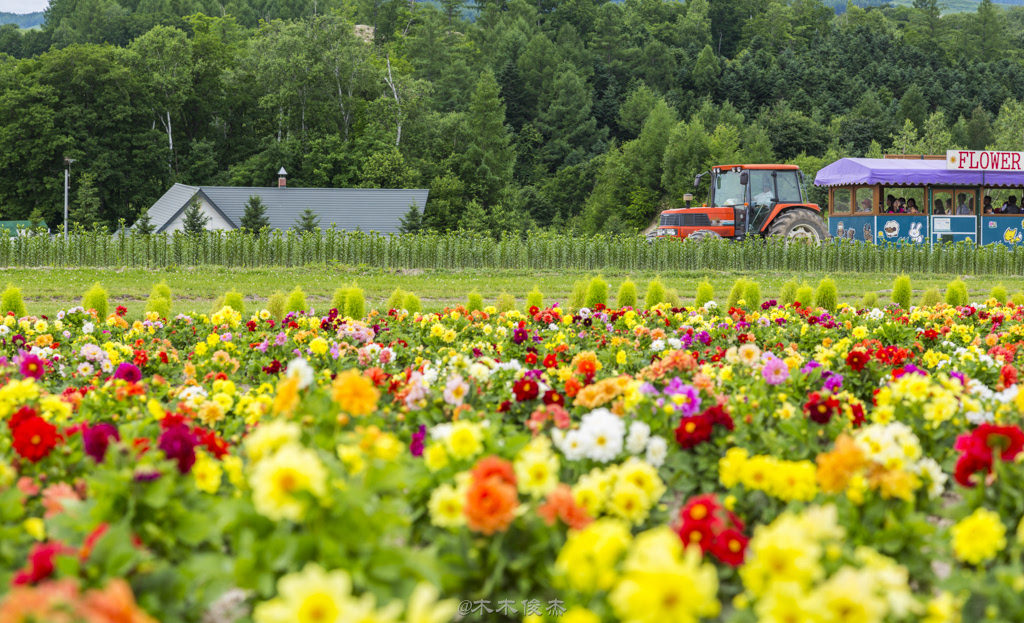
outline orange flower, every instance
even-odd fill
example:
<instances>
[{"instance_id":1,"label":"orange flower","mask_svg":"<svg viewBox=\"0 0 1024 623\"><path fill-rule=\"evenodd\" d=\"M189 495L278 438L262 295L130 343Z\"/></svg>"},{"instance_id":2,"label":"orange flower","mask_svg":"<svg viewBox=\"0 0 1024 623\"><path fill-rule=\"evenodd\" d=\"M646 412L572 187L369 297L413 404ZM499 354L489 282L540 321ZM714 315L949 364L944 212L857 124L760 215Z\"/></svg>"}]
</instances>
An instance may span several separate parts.
<instances>
[{"instance_id":1,"label":"orange flower","mask_svg":"<svg viewBox=\"0 0 1024 623\"><path fill-rule=\"evenodd\" d=\"M277 391L272 408L273 413L283 415L292 415L299 402L299 396L298 394L300 379L298 375L292 375L283 378L278 382Z\"/></svg>"},{"instance_id":2,"label":"orange flower","mask_svg":"<svg viewBox=\"0 0 1024 623\"><path fill-rule=\"evenodd\" d=\"M496 478L503 482L514 486L516 483L513 466L509 461L502 459L494 455L480 459L474 467L471 473L475 481L481 481Z\"/></svg>"},{"instance_id":3,"label":"orange flower","mask_svg":"<svg viewBox=\"0 0 1024 623\"><path fill-rule=\"evenodd\" d=\"M105 588L90 590L82 597L80 613L88 623L157 623L155 619L151 617L137 606L131 588L123 579L114 579L109 582Z\"/></svg>"},{"instance_id":4,"label":"orange flower","mask_svg":"<svg viewBox=\"0 0 1024 623\"><path fill-rule=\"evenodd\" d=\"M571 489L567 484L562 483L549 493L546 500L537 508L537 512L549 526L553 525L558 518L571 529L579 530L584 528L594 520L588 516L585 508L577 505Z\"/></svg>"},{"instance_id":5,"label":"orange flower","mask_svg":"<svg viewBox=\"0 0 1024 623\"><path fill-rule=\"evenodd\" d=\"M37 586L15 586L0 603L0 621L7 622L45 621L49 623L71 623L74 619L71 612L77 597L77 585L72 579L46 582Z\"/></svg>"},{"instance_id":6,"label":"orange flower","mask_svg":"<svg viewBox=\"0 0 1024 623\"><path fill-rule=\"evenodd\" d=\"M570 377L565 383L565 395L570 398L574 398L578 393L582 387L580 382L574 377Z\"/></svg>"},{"instance_id":7,"label":"orange flower","mask_svg":"<svg viewBox=\"0 0 1024 623\"><path fill-rule=\"evenodd\" d=\"M66 483L57 483L46 488L42 494L42 503L45 509L44 518L50 518L61 513L64 509L63 503L66 501L77 501L80 499L72 487Z\"/></svg>"},{"instance_id":8,"label":"orange flower","mask_svg":"<svg viewBox=\"0 0 1024 623\"><path fill-rule=\"evenodd\" d=\"M819 454L817 458L817 480L823 491L827 493L839 493L846 489L852 476L866 465L867 460L863 453L850 436L842 434L836 440L834 449L830 452Z\"/></svg>"},{"instance_id":9,"label":"orange flower","mask_svg":"<svg viewBox=\"0 0 1024 623\"><path fill-rule=\"evenodd\" d=\"M337 375L332 384L332 398L344 412L357 416L368 415L375 410L381 394L374 385L372 381L362 376L355 370L348 370Z\"/></svg>"},{"instance_id":10,"label":"orange flower","mask_svg":"<svg viewBox=\"0 0 1024 623\"><path fill-rule=\"evenodd\" d=\"M518 505L518 494L515 486L506 482L501 478L496 476L481 480L475 480L469 487L464 511L468 527L472 530L488 535L507 529L514 519Z\"/></svg>"}]
</instances>

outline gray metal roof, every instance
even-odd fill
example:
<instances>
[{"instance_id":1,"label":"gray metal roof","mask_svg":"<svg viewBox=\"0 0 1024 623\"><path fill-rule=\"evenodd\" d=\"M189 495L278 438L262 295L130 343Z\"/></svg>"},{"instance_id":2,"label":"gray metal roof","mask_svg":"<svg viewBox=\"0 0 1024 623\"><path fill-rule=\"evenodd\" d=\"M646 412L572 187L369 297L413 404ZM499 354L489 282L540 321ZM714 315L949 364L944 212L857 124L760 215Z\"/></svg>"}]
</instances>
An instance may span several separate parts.
<instances>
[{"instance_id":1,"label":"gray metal roof","mask_svg":"<svg viewBox=\"0 0 1024 623\"><path fill-rule=\"evenodd\" d=\"M158 230L170 221L182 208L186 206L199 189L199 187L176 183L148 210L152 225Z\"/></svg>"},{"instance_id":2,"label":"gray metal roof","mask_svg":"<svg viewBox=\"0 0 1024 623\"><path fill-rule=\"evenodd\" d=\"M187 186L176 183L150 210L151 217L158 230L170 221L199 190L235 225L239 227L249 196L259 196L266 207L266 214L272 229L288 229L294 226L301 213L308 207L318 215L321 228L329 228L333 223L340 229L351 231L359 230L398 234L401 218L414 203L422 214L429 193L429 189L336 189L306 188Z\"/></svg>"}]
</instances>

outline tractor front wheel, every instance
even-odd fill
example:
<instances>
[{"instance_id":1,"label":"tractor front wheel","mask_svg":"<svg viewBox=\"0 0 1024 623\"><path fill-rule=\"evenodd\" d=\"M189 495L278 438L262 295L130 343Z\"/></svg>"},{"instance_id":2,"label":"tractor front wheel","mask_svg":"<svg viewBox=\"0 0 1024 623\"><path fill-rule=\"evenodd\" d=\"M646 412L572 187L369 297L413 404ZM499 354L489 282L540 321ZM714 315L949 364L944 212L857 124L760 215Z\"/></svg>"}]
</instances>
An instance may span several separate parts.
<instances>
[{"instance_id":1,"label":"tractor front wheel","mask_svg":"<svg viewBox=\"0 0 1024 623\"><path fill-rule=\"evenodd\" d=\"M697 230L688 235L685 240L693 242L699 242L704 240L719 239L723 237L716 232L709 230Z\"/></svg>"},{"instance_id":2,"label":"tractor front wheel","mask_svg":"<svg viewBox=\"0 0 1024 623\"><path fill-rule=\"evenodd\" d=\"M781 214L774 219L768 229L768 236L783 236L788 243L797 241L815 245L819 244L824 240L829 239L821 218L817 213L807 209L792 209Z\"/></svg>"}]
</instances>

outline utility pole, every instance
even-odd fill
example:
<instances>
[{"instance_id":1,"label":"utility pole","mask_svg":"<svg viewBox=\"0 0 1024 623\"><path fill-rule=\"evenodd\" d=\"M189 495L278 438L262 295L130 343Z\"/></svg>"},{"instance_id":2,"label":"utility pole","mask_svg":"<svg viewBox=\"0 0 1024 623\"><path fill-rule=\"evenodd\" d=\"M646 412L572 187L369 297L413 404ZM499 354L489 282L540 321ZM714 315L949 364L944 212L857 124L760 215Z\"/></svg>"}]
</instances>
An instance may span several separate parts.
<instances>
[{"instance_id":1,"label":"utility pole","mask_svg":"<svg viewBox=\"0 0 1024 623\"><path fill-rule=\"evenodd\" d=\"M64 197L64 240L67 244L68 230L68 220L69 216L68 211L68 196L69 188L70 166L75 160L65 157L64 159L66 167L65 172Z\"/></svg>"}]
</instances>

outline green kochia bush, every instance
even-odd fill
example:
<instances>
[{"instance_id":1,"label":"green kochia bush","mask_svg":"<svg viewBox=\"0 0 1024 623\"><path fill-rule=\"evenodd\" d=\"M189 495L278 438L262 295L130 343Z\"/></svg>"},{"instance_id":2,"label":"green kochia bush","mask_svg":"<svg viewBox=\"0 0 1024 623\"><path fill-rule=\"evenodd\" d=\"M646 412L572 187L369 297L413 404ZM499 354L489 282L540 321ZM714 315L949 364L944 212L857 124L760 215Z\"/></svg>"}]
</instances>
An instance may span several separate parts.
<instances>
[{"instance_id":1,"label":"green kochia bush","mask_svg":"<svg viewBox=\"0 0 1024 623\"><path fill-rule=\"evenodd\" d=\"M294 312L307 311L308 307L305 295L300 286L297 286L289 293L285 307L285 313Z\"/></svg>"},{"instance_id":2,"label":"green kochia bush","mask_svg":"<svg viewBox=\"0 0 1024 623\"><path fill-rule=\"evenodd\" d=\"M170 289L164 280L153 286L146 308L146 312L155 312L162 318L169 318L171 309L171 298Z\"/></svg>"},{"instance_id":3,"label":"green kochia bush","mask_svg":"<svg viewBox=\"0 0 1024 623\"><path fill-rule=\"evenodd\" d=\"M285 309L286 303L286 295L280 291L276 291L268 298L266 306L267 311L276 319L283 319L286 313Z\"/></svg>"},{"instance_id":4,"label":"green kochia bush","mask_svg":"<svg viewBox=\"0 0 1024 623\"><path fill-rule=\"evenodd\" d=\"M570 300L569 304L572 309L577 310L585 306L587 291L587 282L583 281L575 281L572 292L570 296Z\"/></svg>"},{"instance_id":5,"label":"green kochia bush","mask_svg":"<svg viewBox=\"0 0 1024 623\"><path fill-rule=\"evenodd\" d=\"M945 301L948 305L955 306L963 306L968 304L968 295L966 285L962 280L956 279L948 284L945 293Z\"/></svg>"},{"instance_id":6,"label":"green kochia bush","mask_svg":"<svg viewBox=\"0 0 1024 623\"><path fill-rule=\"evenodd\" d=\"M815 302L816 306L823 308L833 313L837 310L838 296L836 284L831 278L825 278L820 281L815 296Z\"/></svg>"},{"instance_id":7,"label":"green kochia bush","mask_svg":"<svg viewBox=\"0 0 1024 623\"><path fill-rule=\"evenodd\" d=\"M667 302L665 287L659 278L656 278L648 284L645 296L645 308L649 309L662 303Z\"/></svg>"},{"instance_id":8,"label":"green kochia bush","mask_svg":"<svg viewBox=\"0 0 1024 623\"><path fill-rule=\"evenodd\" d=\"M229 307L240 314L244 315L245 311L245 305L243 295L235 290L231 290L224 295L223 305Z\"/></svg>"},{"instance_id":9,"label":"green kochia bush","mask_svg":"<svg viewBox=\"0 0 1024 623\"><path fill-rule=\"evenodd\" d=\"M803 308L810 307L813 305L815 293L814 289L809 286L805 281L796 291L795 296L795 302L799 302Z\"/></svg>"},{"instance_id":10,"label":"green kochia bush","mask_svg":"<svg viewBox=\"0 0 1024 623\"><path fill-rule=\"evenodd\" d=\"M5 317L9 312L13 312L16 318L21 318L27 314L20 289L12 285L8 285L0 297L0 311Z\"/></svg>"},{"instance_id":11,"label":"green kochia bush","mask_svg":"<svg viewBox=\"0 0 1024 623\"><path fill-rule=\"evenodd\" d=\"M893 281L892 301L903 309L908 310L911 305L912 288L910 278L905 275L900 275Z\"/></svg>"},{"instance_id":12,"label":"green kochia bush","mask_svg":"<svg viewBox=\"0 0 1024 623\"><path fill-rule=\"evenodd\" d=\"M732 308L736 307L745 295L748 282L746 278L739 278L734 283L730 291L727 301L727 308Z\"/></svg>"},{"instance_id":13,"label":"green kochia bush","mask_svg":"<svg viewBox=\"0 0 1024 623\"><path fill-rule=\"evenodd\" d=\"M1021 306L1019 305L1024 305L1024 292L1018 292L1011 296L1010 300L1016 305Z\"/></svg>"},{"instance_id":14,"label":"green kochia bush","mask_svg":"<svg viewBox=\"0 0 1024 623\"><path fill-rule=\"evenodd\" d=\"M403 309L405 298L407 293L400 288L396 288L392 293L387 301L386 306L390 311L392 309L399 310Z\"/></svg>"},{"instance_id":15,"label":"green kochia bush","mask_svg":"<svg viewBox=\"0 0 1024 623\"><path fill-rule=\"evenodd\" d=\"M97 281L84 295L82 301L82 306L87 310L96 310L98 317L102 320L106 320L108 313L108 293Z\"/></svg>"},{"instance_id":16,"label":"green kochia bush","mask_svg":"<svg viewBox=\"0 0 1024 623\"><path fill-rule=\"evenodd\" d=\"M994 299L1001 304L1005 304L1008 299L1008 293L1005 287L1000 284L992 288L990 293L990 297Z\"/></svg>"},{"instance_id":17,"label":"green kochia bush","mask_svg":"<svg viewBox=\"0 0 1024 623\"><path fill-rule=\"evenodd\" d=\"M366 313L366 308L365 293L361 287L354 285L348 289L347 297L345 304L344 315L356 319L360 319L364 317Z\"/></svg>"},{"instance_id":18,"label":"green kochia bush","mask_svg":"<svg viewBox=\"0 0 1024 623\"><path fill-rule=\"evenodd\" d=\"M413 293L409 292L405 292L402 301L402 308L406 309L411 315L422 311L422 306L419 297Z\"/></svg>"},{"instance_id":19,"label":"green kochia bush","mask_svg":"<svg viewBox=\"0 0 1024 623\"><path fill-rule=\"evenodd\" d=\"M920 307L932 307L942 302L943 298L941 293L937 288L933 287L926 290L922 295L920 303Z\"/></svg>"},{"instance_id":20,"label":"green kochia bush","mask_svg":"<svg viewBox=\"0 0 1024 623\"><path fill-rule=\"evenodd\" d=\"M631 307L636 307L637 301L637 292L635 284L630 280L626 280L621 284L616 297L616 308Z\"/></svg>"},{"instance_id":21,"label":"green kochia bush","mask_svg":"<svg viewBox=\"0 0 1024 623\"><path fill-rule=\"evenodd\" d=\"M333 295L331 304L332 308L337 310L339 316L346 316L346 311L348 298L350 294L350 288L346 286L346 287L337 288Z\"/></svg>"},{"instance_id":22,"label":"green kochia bush","mask_svg":"<svg viewBox=\"0 0 1024 623\"><path fill-rule=\"evenodd\" d=\"M759 284L752 280L747 282L746 286L744 288L743 298L748 308L754 309L760 306L762 297Z\"/></svg>"},{"instance_id":23,"label":"green kochia bush","mask_svg":"<svg viewBox=\"0 0 1024 623\"><path fill-rule=\"evenodd\" d=\"M670 307L674 308L678 308L682 306L681 299L676 289L670 288L666 290L665 298L665 302L669 304Z\"/></svg>"},{"instance_id":24,"label":"green kochia bush","mask_svg":"<svg viewBox=\"0 0 1024 623\"><path fill-rule=\"evenodd\" d=\"M502 292L498 297L496 303L496 307L499 313L507 312L516 309L517 304L514 296L506 292Z\"/></svg>"},{"instance_id":25,"label":"green kochia bush","mask_svg":"<svg viewBox=\"0 0 1024 623\"><path fill-rule=\"evenodd\" d=\"M861 308L866 309L876 308L878 305L878 296L876 292L870 291L863 296L861 303Z\"/></svg>"},{"instance_id":26,"label":"green kochia bush","mask_svg":"<svg viewBox=\"0 0 1024 623\"><path fill-rule=\"evenodd\" d=\"M714 291L713 287L709 281L705 278L697 287L695 303L695 307L701 307L714 298Z\"/></svg>"},{"instance_id":27,"label":"green kochia bush","mask_svg":"<svg viewBox=\"0 0 1024 623\"><path fill-rule=\"evenodd\" d=\"M471 312L474 311L482 311L484 306L483 301L483 296L474 290L468 294L466 309Z\"/></svg>"},{"instance_id":28,"label":"green kochia bush","mask_svg":"<svg viewBox=\"0 0 1024 623\"><path fill-rule=\"evenodd\" d=\"M532 307L535 307L539 310L544 310L544 299L543 294L537 286L533 286L535 287L527 294L525 307L527 311Z\"/></svg>"},{"instance_id":29,"label":"green kochia bush","mask_svg":"<svg viewBox=\"0 0 1024 623\"><path fill-rule=\"evenodd\" d=\"M589 308L593 308L598 304L602 304L607 305L608 299L608 284L600 275L591 279L588 285L585 302L585 306Z\"/></svg>"},{"instance_id":30,"label":"green kochia bush","mask_svg":"<svg viewBox=\"0 0 1024 623\"><path fill-rule=\"evenodd\" d=\"M791 304L797 300L797 290L799 289L799 285L795 279L786 282L783 286L780 296L779 303L782 305L787 305Z\"/></svg>"}]
</instances>

